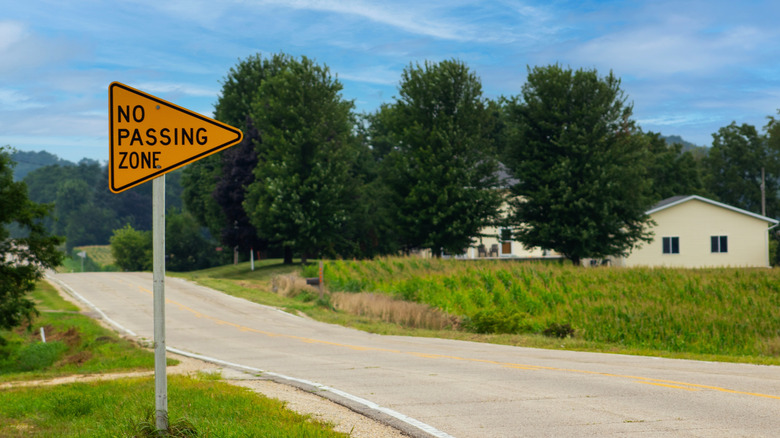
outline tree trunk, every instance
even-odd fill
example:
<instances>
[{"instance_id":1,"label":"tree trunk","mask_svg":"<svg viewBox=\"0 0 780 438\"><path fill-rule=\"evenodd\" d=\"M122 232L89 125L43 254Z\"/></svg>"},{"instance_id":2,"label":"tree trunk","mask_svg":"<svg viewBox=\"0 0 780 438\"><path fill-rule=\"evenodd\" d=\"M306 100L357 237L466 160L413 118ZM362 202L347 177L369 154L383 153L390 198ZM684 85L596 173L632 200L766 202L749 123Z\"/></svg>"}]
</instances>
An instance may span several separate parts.
<instances>
[{"instance_id":1,"label":"tree trunk","mask_svg":"<svg viewBox=\"0 0 780 438\"><path fill-rule=\"evenodd\" d=\"M573 256L569 259L571 260L573 265L576 266L580 266L581 264L581 258L578 256Z\"/></svg>"},{"instance_id":2,"label":"tree trunk","mask_svg":"<svg viewBox=\"0 0 780 438\"><path fill-rule=\"evenodd\" d=\"M293 264L293 252L291 247L285 245L284 250L284 264L289 265Z\"/></svg>"}]
</instances>

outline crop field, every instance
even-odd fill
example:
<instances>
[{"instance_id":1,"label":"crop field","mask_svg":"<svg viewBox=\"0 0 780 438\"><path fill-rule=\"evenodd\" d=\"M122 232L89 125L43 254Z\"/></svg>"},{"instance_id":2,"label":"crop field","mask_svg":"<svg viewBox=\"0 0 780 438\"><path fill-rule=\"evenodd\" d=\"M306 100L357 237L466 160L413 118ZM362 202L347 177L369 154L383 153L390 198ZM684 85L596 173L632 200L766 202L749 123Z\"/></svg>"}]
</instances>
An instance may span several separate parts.
<instances>
[{"instance_id":1,"label":"crop field","mask_svg":"<svg viewBox=\"0 0 780 438\"><path fill-rule=\"evenodd\" d=\"M641 349L736 356L780 356L780 270L727 268L711 269L590 268L510 261L472 261L405 258L382 258L371 261L325 261L325 283L330 291L376 293L429 305L461 320L461 326L476 333L544 333L563 337L569 335L585 340Z\"/></svg>"}]
</instances>

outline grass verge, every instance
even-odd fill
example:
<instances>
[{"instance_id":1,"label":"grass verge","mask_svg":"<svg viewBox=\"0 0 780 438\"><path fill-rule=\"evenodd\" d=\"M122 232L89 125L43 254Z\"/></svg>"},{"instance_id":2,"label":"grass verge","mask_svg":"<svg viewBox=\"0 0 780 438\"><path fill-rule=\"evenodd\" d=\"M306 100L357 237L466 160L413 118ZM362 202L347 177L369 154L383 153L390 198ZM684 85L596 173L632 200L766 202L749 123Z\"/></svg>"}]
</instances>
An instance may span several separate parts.
<instances>
[{"instance_id":1,"label":"grass verge","mask_svg":"<svg viewBox=\"0 0 780 438\"><path fill-rule=\"evenodd\" d=\"M10 389L0 392L0 436L49 437L158 437L154 425L153 411L154 403L154 378L134 378L102 382L78 383L48 387ZM260 396L247 389L233 386L208 378L194 378L174 375L169 377L168 402L170 417L170 436L194 437L343 437L347 435L332 431L326 424L314 422L309 418L285 409L283 403Z\"/></svg>"},{"instance_id":2,"label":"grass verge","mask_svg":"<svg viewBox=\"0 0 780 438\"><path fill-rule=\"evenodd\" d=\"M120 337L114 332L99 325L90 317L80 314L77 307L61 298L55 289L48 282L39 282L32 295L40 315L33 319L32 324L9 331L0 331L0 381L27 380L48 378L72 374L88 374L115 371L150 370L154 369L154 356L152 352L139 348L135 343ZM47 342L42 342L44 336ZM177 363L171 359L171 364Z\"/></svg>"}]
</instances>

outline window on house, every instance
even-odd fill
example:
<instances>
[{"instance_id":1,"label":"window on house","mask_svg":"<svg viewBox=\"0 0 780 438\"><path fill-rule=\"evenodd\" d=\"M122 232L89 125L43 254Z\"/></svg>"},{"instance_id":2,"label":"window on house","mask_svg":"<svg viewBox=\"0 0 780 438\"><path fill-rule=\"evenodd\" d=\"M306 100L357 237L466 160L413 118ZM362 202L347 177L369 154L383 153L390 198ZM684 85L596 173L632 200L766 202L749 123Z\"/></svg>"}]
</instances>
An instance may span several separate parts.
<instances>
[{"instance_id":1,"label":"window on house","mask_svg":"<svg viewBox=\"0 0 780 438\"><path fill-rule=\"evenodd\" d=\"M728 236L711 236L711 253L728 253Z\"/></svg>"},{"instance_id":2,"label":"window on house","mask_svg":"<svg viewBox=\"0 0 780 438\"><path fill-rule=\"evenodd\" d=\"M663 237L662 240L663 254L679 254L679 237L675 236L676 237Z\"/></svg>"}]
</instances>

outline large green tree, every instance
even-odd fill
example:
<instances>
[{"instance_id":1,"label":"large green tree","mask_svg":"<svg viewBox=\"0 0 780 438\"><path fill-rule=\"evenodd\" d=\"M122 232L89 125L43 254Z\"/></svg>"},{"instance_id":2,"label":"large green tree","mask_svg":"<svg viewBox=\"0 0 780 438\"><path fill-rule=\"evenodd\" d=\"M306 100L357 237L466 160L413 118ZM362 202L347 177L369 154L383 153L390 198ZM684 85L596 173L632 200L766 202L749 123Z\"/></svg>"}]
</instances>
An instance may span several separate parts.
<instances>
[{"instance_id":1,"label":"large green tree","mask_svg":"<svg viewBox=\"0 0 780 438\"><path fill-rule=\"evenodd\" d=\"M516 98L507 102L508 123L513 125L509 164L518 183L513 187L516 237L527 246L554 249L578 265L582 258L598 258L624 255L640 242L650 240L652 236L647 230L649 219L645 212L651 203L648 173L649 155L645 139L639 134L632 117L632 105L627 102L619 80L611 73L601 78L595 70L570 70L557 65L529 68L527 81L522 90L522 100Z\"/></svg>"},{"instance_id":2,"label":"large green tree","mask_svg":"<svg viewBox=\"0 0 780 438\"><path fill-rule=\"evenodd\" d=\"M298 59L288 58L284 68L262 81L255 97L251 115L263 141L257 146L258 164L255 170L255 181L248 186L244 206L250 220L263 238L285 249L285 262L292 262L292 252L298 252L303 258L320 255L336 255L343 239L342 228L347 219L354 182L351 173L355 157L353 102L344 100L340 94L342 86L330 73L327 67L318 65L306 57Z\"/></svg>"},{"instance_id":3,"label":"large green tree","mask_svg":"<svg viewBox=\"0 0 780 438\"><path fill-rule=\"evenodd\" d=\"M770 117L770 121L766 128L766 134L762 135L753 125L746 124L738 125L734 122L713 134L713 143L704 162L706 173L706 184L709 191L719 201L756 213L761 213L761 169L765 168L766 191L766 215L774 217L780 215L780 200L778 196L778 180L780 173L780 127L775 119Z\"/></svg>"},{"instance_id":4,"label":"large green tree","mask_svg":"<svg viewBox=\"0 0 780 438\"><path fill-rule=\"evenodd\" d=\"M385 157L383 161L384 176L393 196L396 229L408 248L428 248L438 257L443 251L458 254L468 247L484 228L495 221L502 199L498 186L495 140L494 114L483 94L480 80L462 61L447 60L441 62L410 65L403 71L397 100L392 104L383 107L374 119L386 126L386 132L377 138Z\"/></svg>"},{"instance_id":5,"label":"large green tree","mask_svg":"<svg viewBox=\"0 0 780 438\"><path fill-rule=\"evenodd\" d=\"M34 289L36 281L42 278L45 269L53 269L61 263L62 254L57 248L62 242L62 238L49 235L41 221L50 213L51 207L33 202L28 198L27 188L24 182L13 182L13 163L7 149L0 149L0 329L10 329L31 318L35 311L34 304L27 295ZM15 239L10 237L9 227L16 227L19 234Z\"/></svg>"},{"instance_id":6,"label":"large green tree","mask_svg":"<svg viewBox=\"0 0 780 438\"><path fill-rule=\"evenodd\" d=\"M235 149L241 149L244 153L247 148L260 147L259 137L249 135L245 132L245 142L240 145L197 161L185 167L182 180L184 204L201 225L207 226L212 235L220 237L225 245L236 246L236 236L247 236L255 232L241 206L247 186L254 181L253 169L248 169L246 161L256 161L256 157L244 159ZM261 85L267 79L283 69L286 64L291 61L291 57L284 54L277 54L264 58L258 53L240 61L230 69L223 81L220 95L215 105L215 119L241 129L253 125L252 114ZM245 241L247 247L254 247L253 242Z\"/></svg>"}]
</instances>

